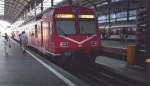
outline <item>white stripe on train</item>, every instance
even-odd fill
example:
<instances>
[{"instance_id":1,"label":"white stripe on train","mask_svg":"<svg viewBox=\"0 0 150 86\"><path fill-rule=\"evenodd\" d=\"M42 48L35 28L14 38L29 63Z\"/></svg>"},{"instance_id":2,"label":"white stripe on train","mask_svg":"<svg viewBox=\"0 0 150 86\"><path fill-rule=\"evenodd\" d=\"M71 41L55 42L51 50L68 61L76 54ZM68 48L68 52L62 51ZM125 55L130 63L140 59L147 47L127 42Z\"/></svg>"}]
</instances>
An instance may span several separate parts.
<instances>
[{"instance_id":1,"label":"white stripe on train","mask_svg":"<svg viewBox=\"0 0 150 86\"><path fill-rule=\"evenodd\" d=\"M80 42L70 38L62 35L59 35L59 37L63 38L70 41L80 45L86 42L87 41L88 41L95 37L97 35L92 35L92 36L87 38L84 40Z\"/></svg>"}]
</instances>

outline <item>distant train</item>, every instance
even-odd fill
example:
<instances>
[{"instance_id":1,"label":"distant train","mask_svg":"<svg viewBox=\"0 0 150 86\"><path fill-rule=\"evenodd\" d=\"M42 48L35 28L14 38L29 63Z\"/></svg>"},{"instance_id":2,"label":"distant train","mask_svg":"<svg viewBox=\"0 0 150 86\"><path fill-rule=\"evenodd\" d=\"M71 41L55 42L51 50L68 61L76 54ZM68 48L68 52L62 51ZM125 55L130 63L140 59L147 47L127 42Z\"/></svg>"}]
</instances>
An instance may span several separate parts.
<instances>
[{"instance_id":1,"label":"distant train","mask_svg":"<svg viewBox=\"0 0 150 86\"><path fill-rule=\"evenodd\" d=\"M99 27L100 32L103 33L103 36L105 32L105 37L108 39L116 40L120 40L122 38L122 34L126 34L127 35L127 39L130 40L134 40L132 41L136 40L136 26L134 25L120 25L116 26L114 25L113 27L113 25L110 27L103 27L105 26L101 27L103 26Z\"/></svg>"},{"instance_id":2,"label":"distant train","mask_svg":"<svg viewBox=\"0 0 150 86\"><path fill-rule=\"evenodd\" d=\"M51 54L54 59L63 59L64 64L65 63L68 62L68 63L76 60L81 58L84 62L84 60L86 61L93 62L95 59L99 49L101 48L101 45L100 34L98 30L98 24L96 15L94 10L85 7L75 6L60 6L62 7L57 7L50 10L44 13L40 20L33 20L29 23L18 28L19 29L14 30L15 35L15 39L19 40L18 34L22 32L20 31L25 31L27 34L29 38L29 46L31 46L39 50L44 53L48 53Z\"/></svg>"}]
</instances>

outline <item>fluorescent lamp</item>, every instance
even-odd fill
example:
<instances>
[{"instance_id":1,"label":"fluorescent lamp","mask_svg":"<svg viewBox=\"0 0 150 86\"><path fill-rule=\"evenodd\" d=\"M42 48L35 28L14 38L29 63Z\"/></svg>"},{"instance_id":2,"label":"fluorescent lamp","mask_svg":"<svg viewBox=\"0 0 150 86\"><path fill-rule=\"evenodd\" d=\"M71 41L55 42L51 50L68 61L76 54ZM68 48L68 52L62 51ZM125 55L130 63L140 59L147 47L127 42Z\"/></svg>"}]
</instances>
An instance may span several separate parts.
<instances>
[{"instance_id":1,"label":"fluorescent lamp","mask_svg":"<svg viewBox=\"0 0 150 86\"><path fill-rule=\"evenodd\" d=\"M87 18L92 19L96 17L93 15L79 15L79 18Z\"/></svg>"},{"instance_id":2,"label":"fluorescent lamp","mask_svg":"<svg viewBox=\"0 0 150 86\"><path fill-rule=\"evenodd\" d=\"M75 18L75 15L71 14L56 14L56 16L54 17L59 18Z\"/></svg>"}]
</instances>

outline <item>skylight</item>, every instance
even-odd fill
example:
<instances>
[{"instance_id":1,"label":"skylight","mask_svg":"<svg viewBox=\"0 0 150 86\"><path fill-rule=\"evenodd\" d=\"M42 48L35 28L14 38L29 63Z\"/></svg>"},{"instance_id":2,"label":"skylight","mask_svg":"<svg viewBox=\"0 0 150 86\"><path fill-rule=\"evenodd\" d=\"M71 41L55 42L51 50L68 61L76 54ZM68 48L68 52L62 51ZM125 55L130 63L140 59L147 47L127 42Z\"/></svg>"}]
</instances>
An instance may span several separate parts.
<instances>
[{"instance_id":1,"label":"skylight","mask_svg":"<svg viewBox=\"0 0 150 86\"><path fill-rule=\"evenodd\" d=\"M0 15L4 15L4 6L5 0L0 0Z\"/></svg>"},{"instance_id":2,"label":"skylight","mask_svg":"<svg viewBox=\"0 0 150 86\"><path fill-rule=\"evenodd\" d=\"M43 9L45 10L51 7L51 0L43 0ZM64 0L54 0L53 3L54 1L54 5L56 5Z\"/></svg>"},{"instance_id":3,"label":"skylight","mask_svg":"<svg viewBox=\"0 0 150 86\"><path fill-rule=\"evenodd\" d=\"M44 0L43 3L43 10L45 10L51 7L51 0Z\"/></svg>"},{"instance_id":4,"label":"skylight","mask_svg":"<svg viewBox=\"0 0 150 86\"><path fill-rule=\"evenodd\" d=\"M55 5L63 1L64 0L54 0L54 5Z\"/></svg>"}]
</instances>

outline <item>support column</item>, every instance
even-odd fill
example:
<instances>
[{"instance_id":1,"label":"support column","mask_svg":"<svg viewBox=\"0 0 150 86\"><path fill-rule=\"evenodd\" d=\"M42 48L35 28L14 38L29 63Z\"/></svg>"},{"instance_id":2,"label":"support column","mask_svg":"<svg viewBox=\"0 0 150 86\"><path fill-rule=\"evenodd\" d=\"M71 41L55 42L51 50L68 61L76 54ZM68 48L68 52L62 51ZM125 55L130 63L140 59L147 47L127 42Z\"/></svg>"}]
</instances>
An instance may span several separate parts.
<instances>
[{"instance_id":1,"label":"support column","mask_svg":"<svg viewBox=\"0 0 150 86\"><path fill-rule=\"evenodd\" d=\"M108 0L108 22L109 28L108 29L107 38L108 38L110 34L109 31L110 33L111 21L111 0Z\"/></svg>"},{"instance_id":2,"label":"support column","mask_svg":"<svg viewBox=\"0 0 150 86\"><path fill-rule=\"evenodd\" d=\"M51 7L55 6L54 5L54 0L51 0Z\"/></svg>"},{"instance_id":3,"label":"support column","mask_svg":"<svg viewBox=\"0 0 150 86\"><path fill-rule=\"evenodd\" d=\"M150 22L149 18L150 20L150 16L148 6L146 2L143 8L142 6L141 8L137 10L137 54L136 52L137 57L136 64L141 66L145 67L145 61L148 57L146 56L148 56L149 44L148 40L150 36L149 37L149 32L148 34L150 27L149 29L149 25L148 23ZM141 4L143 4L142 1Z\"/></svg>"},{"instance_id":4,"label":"support column","mask_svg":"<svg viewBox=\"0 0 150 86\"><path fill-rule=\"evenodd\" d=\"M147 60L146 58L147 62L146 67L147 72L148 80L149 81L150 81L150 34L149 35L150 31L150 0L147 0L147 4L148 8L147 6L148 12L147 16L148 14L148 30L147 35L148 39L147 44L147 54L148 52L147 56ZM150 86L150 82L147 83L149 83Z\"/></svg>"},{"instance_id":5,"label":"support column","mask_svg":"<svg viewBox=\"0 0 150 86\"><path fill-rule=\"evenodd\" d=\"M111 0L108 0L108 19L109 27L111 27Z\"/></svg>"},{"instance_id":6,"label":"support column","mask_svg":"<svg viewBox=\"0 0 150 86\"><path fill-rule=\"evenodd\" d=\"M141 66L144 67L145 72L149 85L146 86L149 86L150 84L149 80L150 82L150 0L145 0L140 2L139 1L139 6L143 6L139 9L138 8L137 14L138 12L137 17L137 48L136 55L137 61L136 59L136 64Z\"/></svg>"},{"instance_id":7,"label":"support column","mask_svg":"<svg viewBox=\"0 0 150 86\"><path fill-rule=\"evenodd\" d=\"M130 0L127 0L127 7L128 5L127 10L127 22L131 21L129 19L130 15L129 11L130 13Z\"/></svg>"},{"instance_id":8,"label":"support column","mask_svg":"<svg viewBox=\"0 0 150 86\"><path fill-rule=\"evenodd\" d=\"M37 7L37 3L38 2L34 1L34 7L33 7L35 12L34 15L35 17L37 13L36 12L37 10L36 5Z\"/></svg>"},{"instance_id":9,"label":"support column","mask_svg":"<svg viewBox=\"0 0 150 86\"><path fill-rule=\"evenodd\" d=\"M43 12L43 1L41 1L41 12Z\"/></svg>"}]
</instances>

